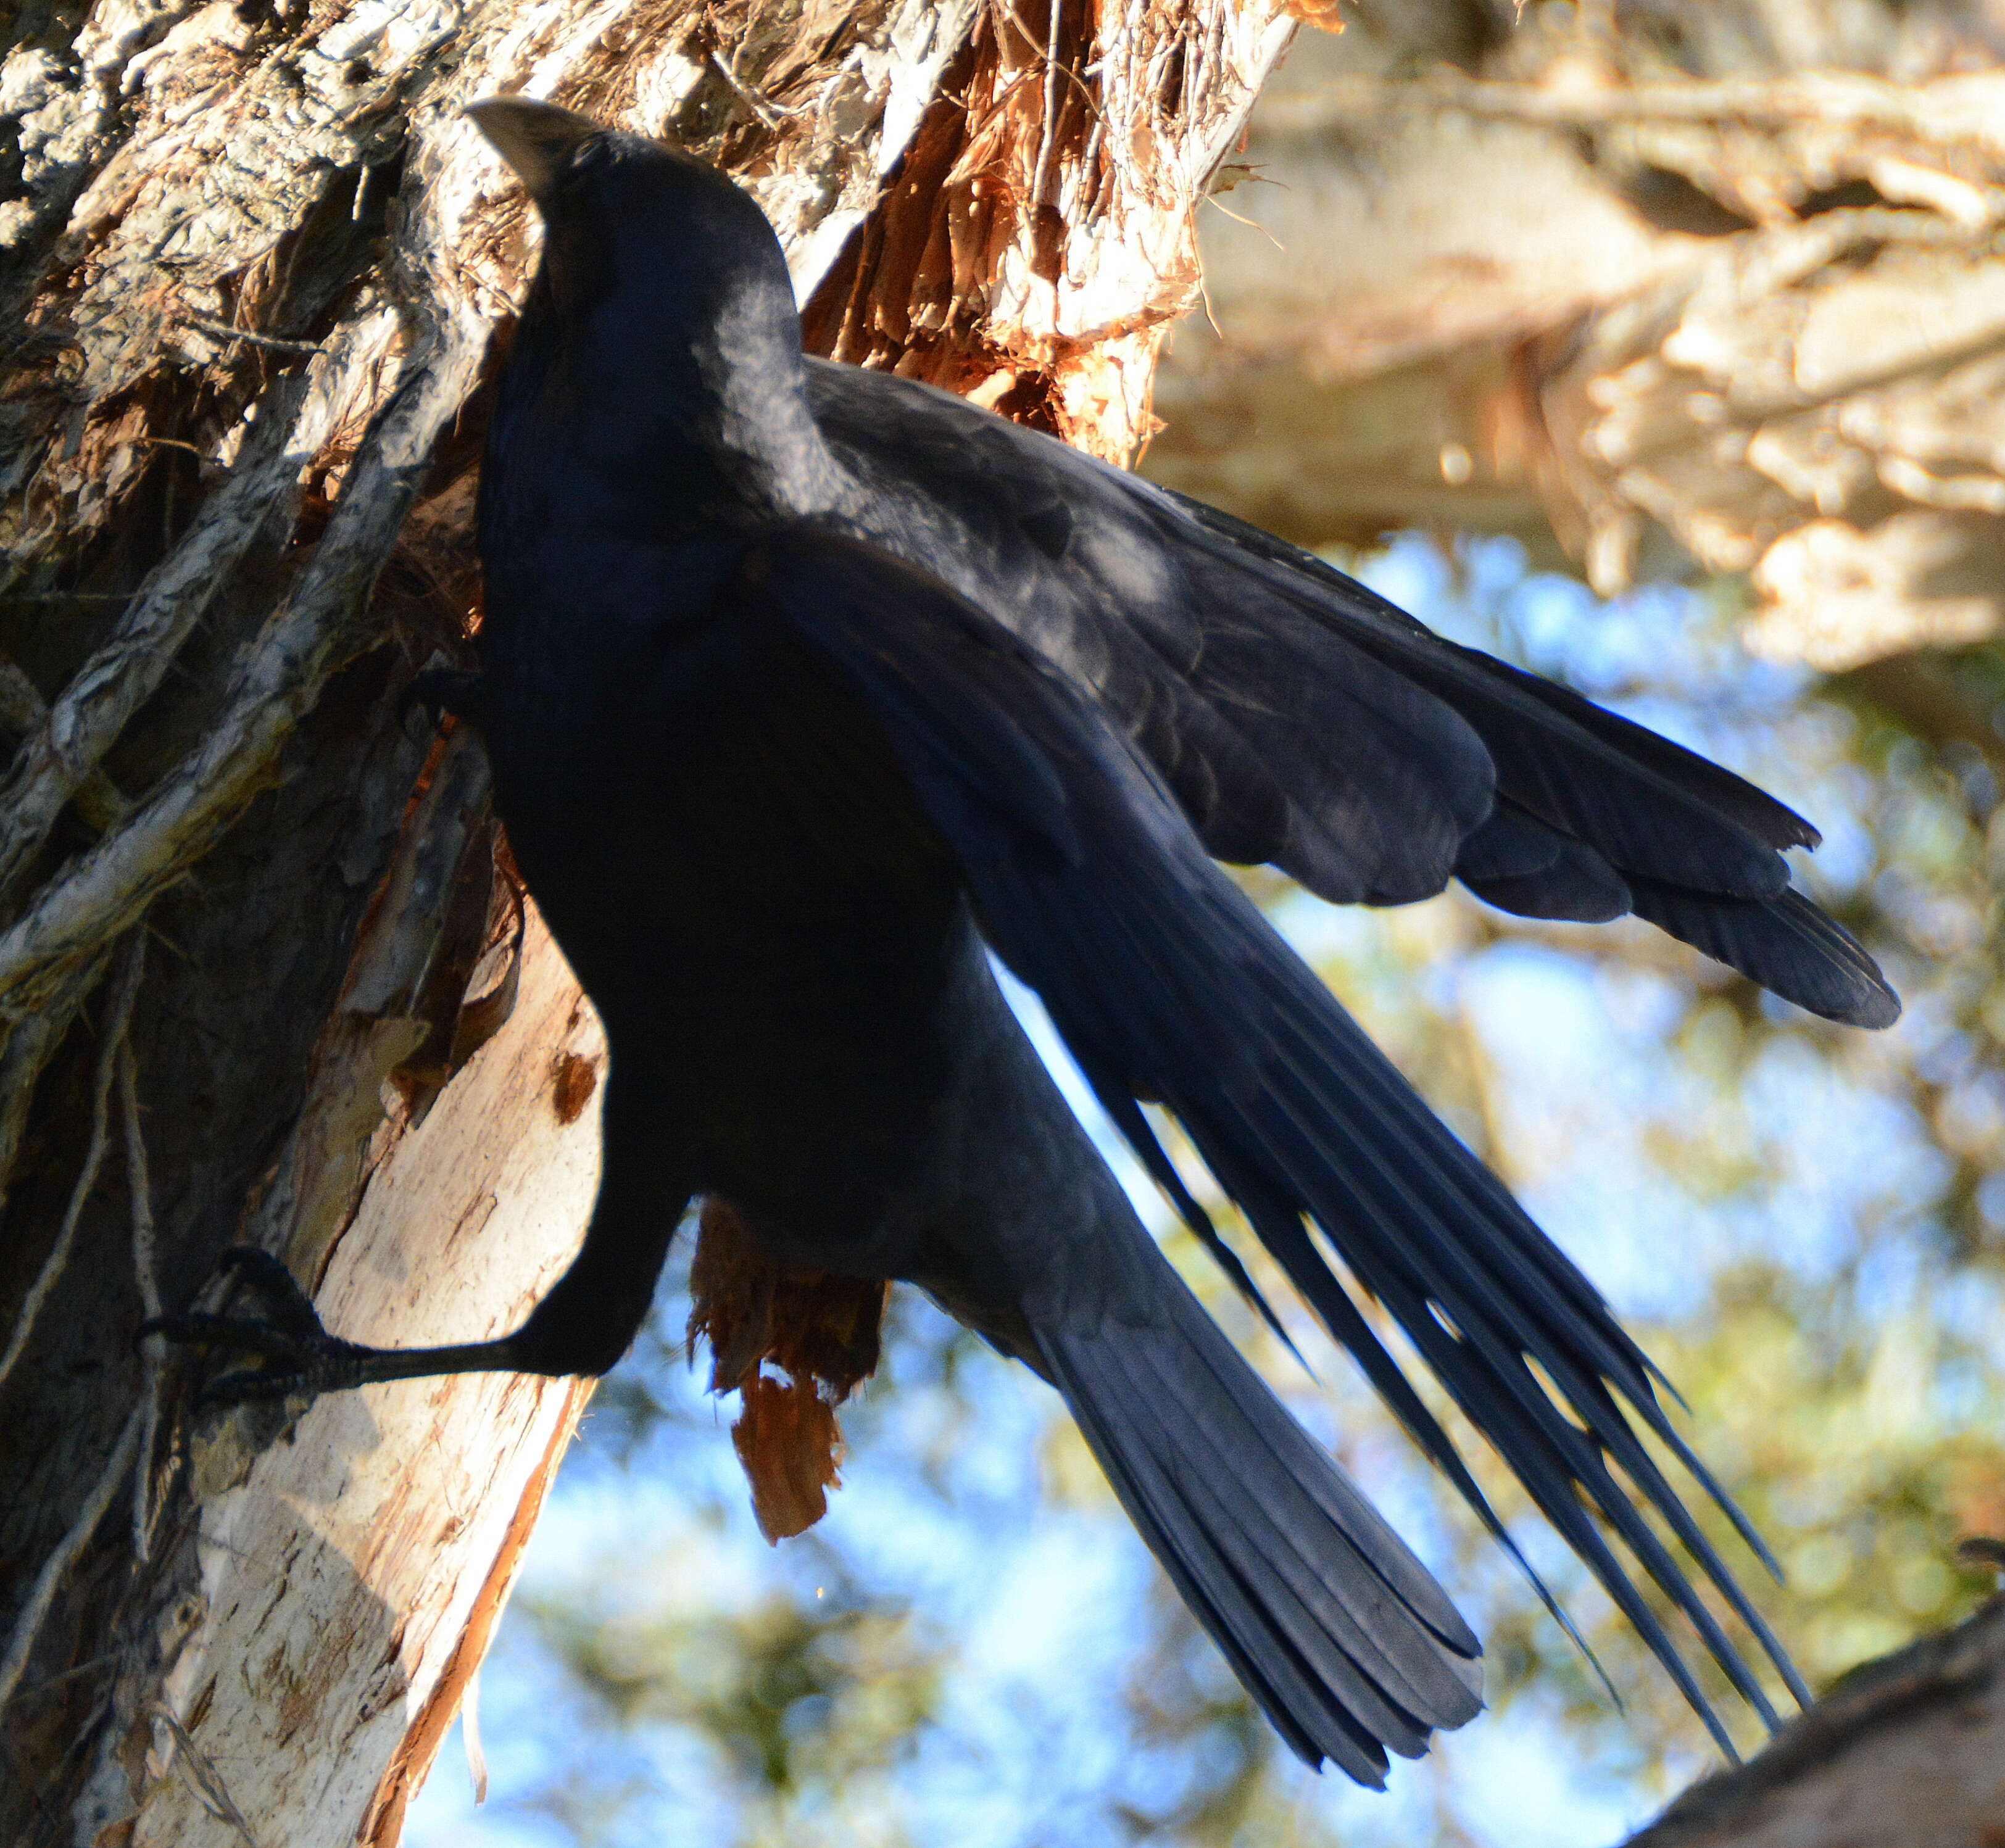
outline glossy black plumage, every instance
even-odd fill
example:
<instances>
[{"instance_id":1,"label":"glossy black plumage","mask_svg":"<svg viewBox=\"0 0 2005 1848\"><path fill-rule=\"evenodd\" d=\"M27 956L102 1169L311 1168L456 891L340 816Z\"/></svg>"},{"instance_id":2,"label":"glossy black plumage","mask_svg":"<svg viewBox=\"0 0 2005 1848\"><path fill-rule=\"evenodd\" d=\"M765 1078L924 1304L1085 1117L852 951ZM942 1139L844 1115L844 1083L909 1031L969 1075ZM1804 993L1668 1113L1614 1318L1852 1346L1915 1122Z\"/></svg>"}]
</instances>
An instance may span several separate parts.
<instances>
[{"instance_id":1,"label":"glossy black plumage","mask_svg":"<svg viewBox=\"0 0 2005 1848\"><path fill-rule=\"evenodd\" d=\"M719 1194L777 1260L912 1282L1059 1387L1157 1557L1290 1745L1365 1780L1477 1710L1476 1643L1432 1580L1244 1365L1158 1254L1010 1016L987 967L990 948L1038 992L1101 1099L1194 1228L1250 1294L1246 1273L1163 1156L1140 1104L1167 1105L1266 1248L1434 1461L1509 1545L1455 1449L1310 1233L1319 1230L1613 1597L1717 1732L1705 1695L1593 1517L1598 1514L1763 1714L1762 1688L1652 1524L1653 1510L1785 1675L1788 1664L1637 1435L1647 1430L1712 1487L1657 1404L1650 1367L1586 1280L1403 1080L1210 857L1271 861L1327 898L1391 903L1427 896L1452 878L1525 915L1604 919L1634 910L1831 1018L1885 1025L1898 1006L1864 952L1791 888L1779 849L1815 842L1808 823L1739 778L1570 693L1438 636L1308 554L921 385L803 359L780 250L749 198L700 163L543 106L509 100L477 111L543 209L546 255L501 383L481 492L488 611L476 701L518 861L606 1022L612 1050L601 1197L581 1257L514 1336L425 1354L298 1349L295 1373L321 1386L478 1366L602 1370L631 1339L683 1203Z\"/></svg>"}]
</instances>

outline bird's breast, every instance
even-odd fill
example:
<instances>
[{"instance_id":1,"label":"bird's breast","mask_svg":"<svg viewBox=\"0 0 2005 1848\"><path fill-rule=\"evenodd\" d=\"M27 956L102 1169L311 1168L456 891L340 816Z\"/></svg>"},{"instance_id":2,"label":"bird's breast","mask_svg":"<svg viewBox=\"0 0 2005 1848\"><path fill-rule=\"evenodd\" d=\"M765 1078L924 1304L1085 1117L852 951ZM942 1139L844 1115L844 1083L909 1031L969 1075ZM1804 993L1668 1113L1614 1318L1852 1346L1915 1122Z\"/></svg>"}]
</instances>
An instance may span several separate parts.
<instances>
[{"instance_id":1,"label":"bird's breast","mask_svg":"<svg viewBox=\"0 0 2005 1848\"><path fill-rule=\"evenodd\" d=\"M720 622L595 644L516 632L490 660L499 716L490 732L500 811L531 892L606 1022L615 1059L658 1068L664 1104L703 1147L711 1188L854 1247L881 1234L889 1201L908 1195L954 1092L964 1040L955 1017L970 956L981 956L955 864L925 823L892 751L837 675L786 638Z\"/></svg>"}]
</instances>

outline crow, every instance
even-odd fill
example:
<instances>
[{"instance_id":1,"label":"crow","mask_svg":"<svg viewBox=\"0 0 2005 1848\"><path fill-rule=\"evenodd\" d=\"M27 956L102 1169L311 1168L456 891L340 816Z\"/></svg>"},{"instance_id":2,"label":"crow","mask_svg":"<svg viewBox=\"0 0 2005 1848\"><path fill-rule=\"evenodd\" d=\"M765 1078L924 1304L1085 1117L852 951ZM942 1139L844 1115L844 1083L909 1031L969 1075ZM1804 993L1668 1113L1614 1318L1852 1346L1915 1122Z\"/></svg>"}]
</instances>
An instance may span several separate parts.
<instances>
[{"instance_id":1,"label":"crow","mask_svg":"<svg viewBox=\"0 0 2005 1848\"><path fill-rule=\"evenodd\" d=\"M1329 900L1399 904L1462 882L1491 903L1526 916L1601 920L1635 912L1816 1013L1884 1027L1899 1004L1866 952L1792 886L1780 850L1817 843L1809 823L1737 777L1561 688L1441 638L1312 556L951 397L894 377L806 359L781 247L750 196L693 156L547 104L503 97L469 110L540 209L543 256L498 384L480 484L481 666L441 694L486 741L500 815L527 885L603 1020L609 1047L600 1189L580 1255L518 1330L498 1341L421 1350L367 1349L328 1334L276 1259L238 1254L269 1314L167 1317L163 1332L253 1360L209 1389L225 1401L468 1369L601 1374L629 1347L689 1203L719 1202L766 1260L839 1278L908 1281L1058 1389L1139 1533L1255 1700L1295 1753L1370 1784L1481 1708L1480 1644L1426 1569L1241 1358L1163 1257L1043 1067L997 984L992 957L1035 989L1101 1101L1196 1236L1279 1331L1244 1266L1168 1159L1142 1106L1171 1112L1261 1243L1418 1443L1507 1548L1512 1540L1360 1300L1375 1302L1642 1634L1726 1749L1726 1728L1609 1537L1611 1531L1771 1727L1764 1688L1645 1512L1653 1510L1800 1699L1789 1660L1652 1457L1654 1436L1768 1555L1661 1408L1655 1370L1585 1278L1406 1084L1217 862L1269 863Z\"/></svg>"}]
</instances>

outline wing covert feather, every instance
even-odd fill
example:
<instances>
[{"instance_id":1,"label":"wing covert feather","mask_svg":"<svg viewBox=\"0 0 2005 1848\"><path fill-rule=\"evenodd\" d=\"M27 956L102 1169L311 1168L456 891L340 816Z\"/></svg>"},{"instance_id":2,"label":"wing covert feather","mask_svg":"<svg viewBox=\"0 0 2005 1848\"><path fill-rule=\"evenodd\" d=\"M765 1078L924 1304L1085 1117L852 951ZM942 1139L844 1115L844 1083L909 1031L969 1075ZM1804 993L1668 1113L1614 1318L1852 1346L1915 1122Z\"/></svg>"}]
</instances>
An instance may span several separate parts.
<instances>
[{"instance_id":1,"label":"wing covert feather","mask_svg":"<svg viewBox=\"0 0 2005 1848\"><path fill-rule=\"evenodd\" d=\"M1312 553L928 386L852 367L810 360L809 389L822 430L866 490L870 536L971 596L1089 692L1168 784L1212 854L1234 861L1269 861L1333 903L1403 903L1438 891L1452 871L1485 900L1519 915L1599 922L1632 910L1811 1011L1856 1025L1887 1025L1898 1008L1870 960L1835 924L1806 920L1779 850L1817 843L1814 827L1751 783L1567 689L1441 637ZM1539 830L1557 850L1536 866L1499 864L1503 835ZM1518 822L1492 826L1491 794Z\"/></svg>"}]
</instances>

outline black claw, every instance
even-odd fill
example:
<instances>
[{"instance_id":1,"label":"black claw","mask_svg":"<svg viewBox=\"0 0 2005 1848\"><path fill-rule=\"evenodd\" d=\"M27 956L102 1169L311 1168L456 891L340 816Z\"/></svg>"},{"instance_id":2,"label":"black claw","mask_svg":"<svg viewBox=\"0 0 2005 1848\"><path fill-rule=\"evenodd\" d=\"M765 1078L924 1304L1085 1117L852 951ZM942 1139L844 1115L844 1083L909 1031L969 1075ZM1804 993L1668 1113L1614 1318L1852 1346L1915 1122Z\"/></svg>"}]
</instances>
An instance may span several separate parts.
<instances>
[{"instance_id":1,"label":"black claw","mask_svg":"<svg viewBox=\"0 0 2005 1848\"><path fill-rule=\"evenodd\" d=\"M416 675L406 694L406 715L421 709L430 717L432 730L436 730L443 715L448 714L477 724L480 716L482 682L479 674L448 668L428 668Z\"/></svg>"},{"instance_id":2,"label":"black claw","mask_svg":"<svg viewBox=\"0 0 2005 1848\"><path fill-rule=\"evenodd\" d=\"M271 1253L255 1247L234 1247L225 1250L219 1260L219 1268L226 1274L234 1274L241 1285L261 1299L272 1324L296 1337L307 1340L327 1338L322 1323L311 1300L287 1267Z\"/></svg>"},{"instance_id":3,"label":"black claw","mask_svg":"<svg viewBox=\"0 0 2005 1848\"><path fill-rule=\"evenodd\" d=\"M194 1311L149 1319L140 1326L139 1339L158 1335L177 1345L200 1348L221 1347L257 1355L281 1355L293 1352L300 1344L296 1334L273 1323L249 1318L227 1317L208 1312Z\"/></svg>"},{"instance_id":4,"label":"black claw","mask_svg":"<svg viewBox=\"0 0 2005 1848\"><path fill-rule=\"evenodd\" d=\"M304 1373L294 1369L242 1369L223 1375L208 1383L195 1397L194 1408L198 1415L231 1410L248 1404L283 1401L297 1394L310 1398L318 1395Z\"/></svg>"},{"instance_id":5,"label":"black claw","mask_svg":"<svg viewBox=\"0 0 2005 1848\"><path fill-rule=\"evenodd\" d=\"M235 1245L225 1248L217 1260L217 1270L225 1272L244 1271L268 1278L279 1274L290 1280L290 1271L272 1254L258 1246Z\"/></svg>"},{"instance_id":6,"label":"black claw","mask_svg":"<svg viewBox=\"0 0 2005 1848\"><path fill-rule=\"evenodd\" d=\"M230 1371L205 1383L194 1401L198 1413L227 1408L256 1401L270 1401L318 1394L359 1382L356 1348L327 1333L310 1299L282 1261L260 1247L236 1247L223 1253L218 1266L264 1313L261 1315L193 1311L151 1318L140 1326L139 1339L156 1337L201 1352L218 1350L259 1364Z\"/></svg>"}]
</instances>

